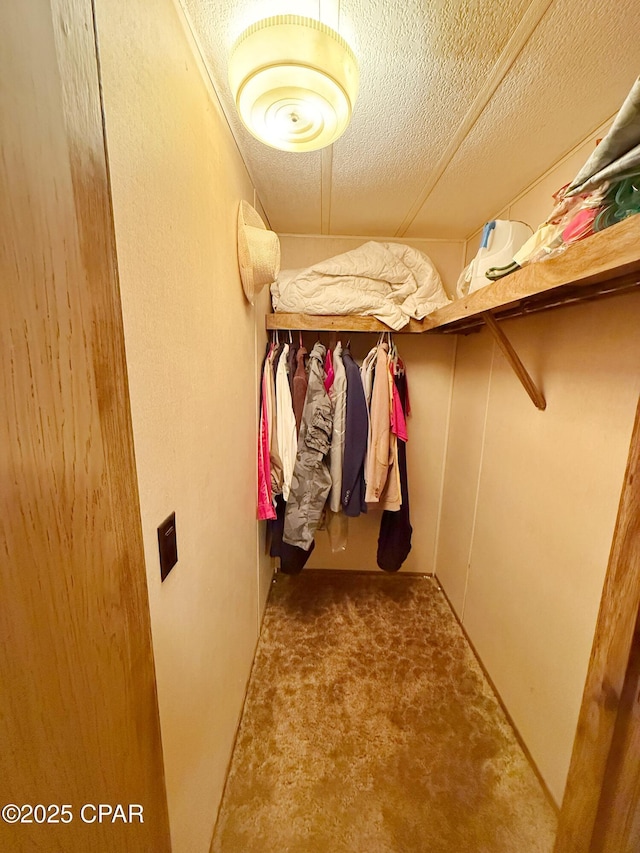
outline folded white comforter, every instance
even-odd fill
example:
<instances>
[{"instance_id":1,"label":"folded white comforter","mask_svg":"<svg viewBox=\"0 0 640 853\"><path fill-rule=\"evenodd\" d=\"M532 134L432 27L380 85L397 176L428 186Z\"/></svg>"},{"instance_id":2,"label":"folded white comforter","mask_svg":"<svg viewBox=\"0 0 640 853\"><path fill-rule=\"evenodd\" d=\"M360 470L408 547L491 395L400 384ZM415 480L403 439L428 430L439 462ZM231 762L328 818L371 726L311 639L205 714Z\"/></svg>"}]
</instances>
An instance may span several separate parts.
<instances>
[{"instance_id":1,"label":"folded white comforter","mask_svg":"<svg viewBox=\"0 0 640 853\"><path fill-rule=\"evenodd\" d=\"M372 316L399 331L411 318L420 319L450 301L442 285L440 277L431 260L424 254L406 245L371 241L355 249L302 270L283 270L270 288L275 312L303 313L321 315L349 315Z\"/></svg>"}]
</instances>

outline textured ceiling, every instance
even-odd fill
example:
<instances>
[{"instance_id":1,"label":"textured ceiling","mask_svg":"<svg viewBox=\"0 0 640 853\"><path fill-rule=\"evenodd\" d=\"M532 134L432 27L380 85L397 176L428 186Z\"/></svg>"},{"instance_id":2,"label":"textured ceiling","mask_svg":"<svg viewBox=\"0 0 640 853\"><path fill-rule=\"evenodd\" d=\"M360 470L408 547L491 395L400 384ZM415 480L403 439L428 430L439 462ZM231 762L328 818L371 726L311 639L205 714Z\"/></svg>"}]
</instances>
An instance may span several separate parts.
<instances>
[{"instance_id":1,"label":"textured ceiling","mask_svg":"<svg viewBox=\"0 0 640 853\"><path fill-rule=\"evenodd\" d=\"M640 2L632 0L603 4L601 0L271 0L181 0L272 228L287 233L464 238L616 111L640 71ZM337 29L350 42L360 62L360 90L350 128L329 150L303 154L281 153L259 143L241 126L227 84L227 60L230 47L245 27L263 17L290 12L318 18Z\"/></svg>"}]
</instances>

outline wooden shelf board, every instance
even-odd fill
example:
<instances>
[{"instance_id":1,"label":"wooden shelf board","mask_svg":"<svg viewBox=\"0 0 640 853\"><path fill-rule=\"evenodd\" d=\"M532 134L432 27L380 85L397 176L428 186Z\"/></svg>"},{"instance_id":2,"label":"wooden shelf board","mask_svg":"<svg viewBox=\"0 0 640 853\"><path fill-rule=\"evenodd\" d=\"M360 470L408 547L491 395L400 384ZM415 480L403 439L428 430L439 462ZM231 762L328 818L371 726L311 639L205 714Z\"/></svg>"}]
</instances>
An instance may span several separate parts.
<instances>
[{"instance_id":1,"label":"wooden shelf board","mask_svg":"<svg viewBox=\"0 0 640 853\"><path fill-rule=\"evenodd\" d=\"M491 312L498 320L625 292L640 285L640 215L630 217L611 227L571 246L560 256L528 266L432 313L420 321L412 320L398 333L465 333L484 324L482 313ZM372 317L273 313L266 316L266 329L280 329L373 332L390 331L388 326Z\"/></svg>"}]
</instances>

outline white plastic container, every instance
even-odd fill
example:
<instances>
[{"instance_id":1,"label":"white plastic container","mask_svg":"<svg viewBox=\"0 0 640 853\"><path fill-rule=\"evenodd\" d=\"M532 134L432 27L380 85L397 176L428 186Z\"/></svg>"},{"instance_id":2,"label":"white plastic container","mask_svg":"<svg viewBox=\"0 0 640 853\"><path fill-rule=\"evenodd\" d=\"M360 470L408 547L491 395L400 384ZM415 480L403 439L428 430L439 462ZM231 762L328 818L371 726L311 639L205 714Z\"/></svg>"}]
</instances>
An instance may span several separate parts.
<instances>
[{"instance_id":1,"label":"white plastic container","mask_svg":"<svg viewBox=\"0 0 640 853\"><path fill-rule=\"evenodd\" d=\"M493 267L504 267L511 263L515 254L529 238L533 230L523 222L504 220L493 220L486 223L484 227L480 247L474 259L458 282L458 296L462 297L492 283L485 275L486 271Z\"/></svg>"}]
</instances>

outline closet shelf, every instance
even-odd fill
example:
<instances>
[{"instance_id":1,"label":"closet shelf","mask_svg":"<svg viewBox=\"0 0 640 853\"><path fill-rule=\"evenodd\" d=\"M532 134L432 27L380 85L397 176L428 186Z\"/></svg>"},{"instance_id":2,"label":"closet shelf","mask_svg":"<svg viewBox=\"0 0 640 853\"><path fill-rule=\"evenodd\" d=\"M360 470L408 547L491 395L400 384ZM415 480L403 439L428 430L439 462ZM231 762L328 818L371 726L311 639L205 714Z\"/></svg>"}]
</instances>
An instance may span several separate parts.
<instances>
[{"instance_id":1,"label":"closet shelf","mask_svg":"<svg viewBox=\"0 0 640 853\"><path fill-rule=\"evenodd\" d=\"M485 313L497 319L504 319L621 293L640 286L640 213L567 248L562 255L524 268L462 299L457 300L425 317L422 321L411 320L399 333L468 333L486 324ZM367 332L390 331L387 325L373 318L352 316L328 316L282 313L266 314L266 329Z\"/></svg>"}]
</instances>

